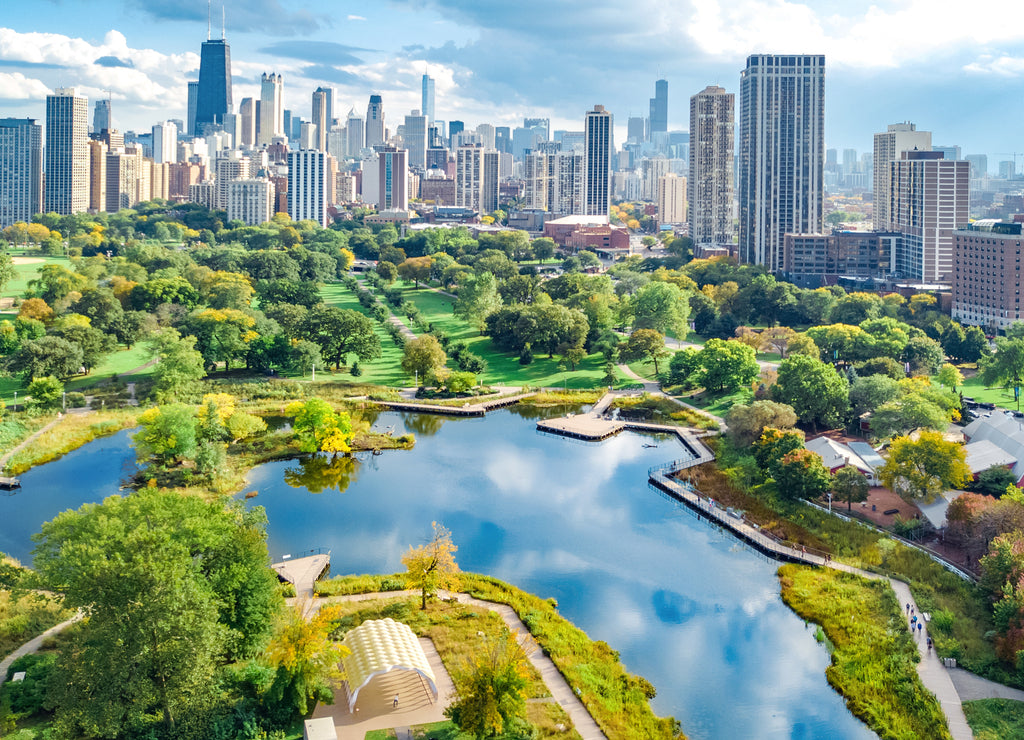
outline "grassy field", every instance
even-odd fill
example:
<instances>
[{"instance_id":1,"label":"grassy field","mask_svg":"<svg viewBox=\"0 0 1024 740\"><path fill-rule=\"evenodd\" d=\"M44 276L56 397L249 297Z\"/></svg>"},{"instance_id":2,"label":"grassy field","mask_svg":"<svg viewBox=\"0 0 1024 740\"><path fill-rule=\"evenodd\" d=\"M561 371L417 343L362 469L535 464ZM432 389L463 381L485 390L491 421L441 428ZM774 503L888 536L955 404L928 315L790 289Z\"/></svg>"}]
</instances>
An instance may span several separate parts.
<instances>
[{"instance_id":1,"label":"grassy field","mask_svg":"<svg viewBox=\"0 0 1024 740\"><path fill-rule=\"evenodd\" d=\"M604 358L598 353L590 355L573 371L558 369L560 360L557 356L550 359L542 355L536 355L533 363L526 366L520 365L516 355L497 351L488 337L482 336L474 327L452 314L453 299L437 292L425 289L416 290L406 285L405 298L418 306L425 321L432 323L447 334L453 340L461 340L466 342L470 350L487 361L488 369L480 377L481 382L489 384L542 387L595 388L604 385ZM633 382L626 379L616 371L619 382Z\"/></svg>"},{"instance_id":2,"label":"grassy field","mask_svg":"<svg viewBox=\"0 0 1024 740\"><path fill-rule=\"evenodd\" d=\"M748 388L742 388L736 391L728 393L709 393L705 391L690 397L683 395L678 397L692 405L717 416L725 416L732 407L737 404L749 404L753 398L753 392Z\"/></svg>"},{"instance_id":3,"label":"grassy field","mask_svg":"<svg viewBox=\"0 0 1024 740\"><path fill-rule=\"evenodd\" d=\"M1014 398L1013 388L987 388L979 376L974 376L965 379L964 384L957 389L966 397L971 397L980 403L992 403L1004 408L1016 410L1018 405Z\"/></svg>"},{"instance_id":4,"label":"grassy field","mask_svg":"<svg viewBox=\"0 0 1024 740\"><path fill-rule=\"evenodd\" d=\"M18 276L5 286L1 297L19 297L26 291L28 282L37 277L38 269L45 263L59 263L67 266L69 262L68 257L52 257L39 255L38 253L25 255L22 259L42 260L38 262L18 264L20 255L12 251L15 262L15 269Z\"/></svg>"},{"instance_id":5,"label":"grassy field","mask_svg":"<svg viewBox=\"0 0 1024 740\"><path fill-rule=\"evenodd\" d=\"M871 581L849 574L826 569L811 569L787 565L779 569L783 600L799 615L820 625L832 646L832 663L826 671L828 680L845 698L851 712L862 719L883 738L950 738L945 719L936 699L922 684L916 670L917 648L906 627L902 611L886 581Z\"/></svg>"},{"instance_id":6,"label":"grassy field","mask_svg":"<svg viewBox=\"0 0 1024 740\"><path fill-rule=\"evenodd\" d=\"M963 708L967 719L976 740L1024 740L1024 702L1002 699L985 699L963 702Z\"/></svg>"}]
</instances>

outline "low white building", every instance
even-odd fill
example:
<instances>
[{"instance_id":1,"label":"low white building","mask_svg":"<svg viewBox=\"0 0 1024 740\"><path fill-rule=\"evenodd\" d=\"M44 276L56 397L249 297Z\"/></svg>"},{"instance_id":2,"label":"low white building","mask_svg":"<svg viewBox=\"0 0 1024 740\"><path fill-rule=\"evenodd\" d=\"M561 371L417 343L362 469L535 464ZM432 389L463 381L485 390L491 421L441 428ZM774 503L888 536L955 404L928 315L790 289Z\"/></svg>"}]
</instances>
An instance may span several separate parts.
<instances>
[{"instance_id":1,"label":"low white building","mask_svg":"<svg viewBox=\"0 0 1024 740\"><path fill-rule=\"evenodd\" d=\"M227 186L227 217L229 221L238 220L243 222L247 225L257 225L270 221L274 214L275 190L273 183L269 179L263 178L234 179Z\"/></svg>"}]
</instances>

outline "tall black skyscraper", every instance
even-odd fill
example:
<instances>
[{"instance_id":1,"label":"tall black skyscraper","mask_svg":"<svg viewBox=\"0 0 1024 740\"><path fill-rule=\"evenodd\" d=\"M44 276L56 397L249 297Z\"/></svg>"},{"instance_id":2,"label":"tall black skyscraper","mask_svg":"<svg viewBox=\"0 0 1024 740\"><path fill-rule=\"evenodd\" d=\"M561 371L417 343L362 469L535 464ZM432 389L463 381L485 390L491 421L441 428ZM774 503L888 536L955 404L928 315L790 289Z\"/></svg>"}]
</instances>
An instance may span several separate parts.
<instances>
[{"instance_id":1,"label":"tall black skyscraper","mask_svg":"<svg viewBox=\"0 0 1024 740\"><path fill-rule=\"evenodd\" d=\"M667 132L668 106L668 84L667 80L661 79L656 81L655 97L650 99L650 108L649 112L650 128L650 133Z\"/></svg>"},{"instance_id":2,"label":"tall black skyscraper","mask_svg":"<svg viewBox=\"0 0 1024 740\"><path fill-rule=\"evenodd\" d=\"M225 39L209 40L202 44L198 96L196 108L196 132L201 134L205 124L223 124L226 115L233 111L230 48Z\"/></svg>"}]
</instances>

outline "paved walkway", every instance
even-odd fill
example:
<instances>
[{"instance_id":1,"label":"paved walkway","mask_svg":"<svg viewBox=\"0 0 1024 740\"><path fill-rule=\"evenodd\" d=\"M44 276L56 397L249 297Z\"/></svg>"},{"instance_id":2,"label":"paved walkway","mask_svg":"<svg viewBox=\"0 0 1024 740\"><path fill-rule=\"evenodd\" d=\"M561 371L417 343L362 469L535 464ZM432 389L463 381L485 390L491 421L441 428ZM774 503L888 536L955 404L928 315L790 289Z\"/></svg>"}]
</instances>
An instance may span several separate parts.
<instances>
[{"instance_id":1,"label":"paved walkway","mask_svg":"<svg viewBox=\"0 0 1024 740\"><path fill-rule=\"evenodd\" d=\"M667 394L662 391L659 383L648 380L639 375L626 365L621 363L617 366L627 376L640 382L644 385L645 392L665 397L680 406L713 419L718 423L723 432L726 428L726 424L724 418L717 416L695 406Z\"/></svg>"},{"instance_id":2,"label":"paved walkway","mask_svg":"<svg viewBox=\"0 0 1024 740\"><path fill-rule=\"evenodd\" d=\"M43 434L48 431L61 421L64 417L60 416L47 424L27 438L22 442L6 453L0 459L0 471L3 471L11 457L40 437Z\"/></svg>"},{"instance_id":3,"label":"paved walkway","mask_svg":"<svg viewBox=\"0 0 1024 740\"><path fill-rule=\"evenodd\" d=\"M1024 702L1024 691L1006 686L984 678L961 668L952 668L947 671L956 689L961 701L969 701L994 698L1014 700Z\"/></svg>"},{"instance_id":4,"label":"paved walkway","mask_svg":"<svg viewBox=\"0 0 1024 740\"><path fill-rule=\"evenodd\" d=\"M508 605L476 599L466 594L438 591L439 597L491 610L500 616L512 632L522 635L529 639L535 648L529 659L540 675L552 697L568 714L576 730L584 740L608 740L606 736L554 664L536 644L531 635L514 610ZM415 590L363 594L357 594L335 597L333 601L362 601L380 598L397 598L411 596L418 596L420 592Z\"/></svg>"},{"instance_id":5,"label":"paved walkway","mask_svg":"<svg viewBox=\"0 0 1024 740\"><path fill-rule=\"evenodd\" d=\"M47 630L37 637L27 642L15 650L0 662L0 685L2 685L6 679L7 673L14 661L25 655L37 652L41 649L44 640L59 633L82 618L82 614L78 613L74 617Z\"/></svg>"}]
</instances>

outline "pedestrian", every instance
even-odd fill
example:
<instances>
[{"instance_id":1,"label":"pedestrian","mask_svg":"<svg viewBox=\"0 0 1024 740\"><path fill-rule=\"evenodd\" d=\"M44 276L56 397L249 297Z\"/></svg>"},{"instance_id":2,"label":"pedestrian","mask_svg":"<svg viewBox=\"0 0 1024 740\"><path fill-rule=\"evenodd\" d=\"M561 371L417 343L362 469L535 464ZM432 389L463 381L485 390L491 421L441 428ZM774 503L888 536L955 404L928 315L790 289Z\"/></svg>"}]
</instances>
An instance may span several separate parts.
<instances>
[{"instance_id":1,"label":"pedestrian","mask_svg":"<svg viewBox=\"0 0 1024 740\"><path fill-rule=\"evenodd\" d=\"M919 621L917 625L919 636L923 631L923 622Z\"/></svg>"},{"instance_id":2,"label":"pedestrian","mask_svg":"<svg viewBox=\"0 0 1024 740\"><path fill-rule=\"evenodd\" d=\"M932 638L928 637L927 640L927 647L929 651L931 650L932 646Z\"/></svg>"},{"instance_id":3,"label":"pedestrian","mask_svg":"<svg viewBox=\"0 0 1024 740\"><path fill-rule=\"evenodd\" d=\"M910 609L910 605L908 602L906 605L906 612L909 616Z\"/></svg>"},{"instance_id":4,"label":"pedestrian","mask_svg":"<svg viewBox=\"0 0 1024 740\"><path fill-rule=\"evenodd\" d=\"M399 703L399 695L396 693L393 700L393 708L397 708Z\"/></svg>"}]
</instances>

